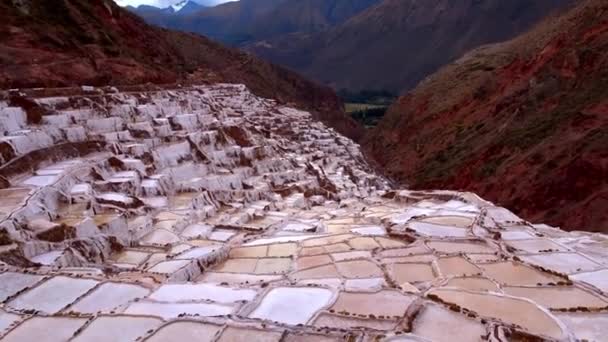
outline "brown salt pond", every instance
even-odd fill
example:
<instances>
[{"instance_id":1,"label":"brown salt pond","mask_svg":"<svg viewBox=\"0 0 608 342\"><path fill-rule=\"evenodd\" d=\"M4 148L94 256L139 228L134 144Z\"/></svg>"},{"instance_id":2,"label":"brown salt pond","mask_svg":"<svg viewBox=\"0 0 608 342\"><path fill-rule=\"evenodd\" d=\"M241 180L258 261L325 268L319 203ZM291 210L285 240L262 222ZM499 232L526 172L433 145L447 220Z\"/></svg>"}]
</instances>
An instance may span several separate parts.
<instances>
[{"instance_id":1,"label":"brown salt pond","mask_svg":"<svg viewBox=\"0 0 608 342\"><path fill-rule=\"evenodd\" d=\"M430 264L420 264L413 263L409 264L393 264L388 267L393 277L398 284L408 283L423 282L430 281L436 278L432 268Z\"/></svg>"},{"instance_id":2,"label":"brown salt pond","mask_svg":"<svg viewBox=\"0 0 608 342\"><path fill-rule=\"evenodd\" d=\"M441 258L437 260L438 267L441 273L444 277L453 276L476 275L481 273L481 270L473 264L467 260L461 257L448 257L446 258Z\"/></svg>"},{"instance_id":3,"label":"brown salt pond","mask_svg":"<svg viewBox=\"0 0 608 342\"><path fill-rule=\"evenodd\" d=\"M416 298L412 296L406 296L396 291L390 291L386 290L375 293L361 293L341 292L337 300L331 308L337 313L345 312L351 314L380 317L392 317L396 316L401 317L406 312L407 308Z\"/></svg>"},{"instance_id":4,"label":"brown salt pond","mask_svg":"<svg viewBox=\"0 0 608 342\"><path fill-rule=\"evenodd\" d=\"M607 307L608 303L595 295L576 287L503 287L505 293L512 296L528 298L547 308L554 309L565 309L583 307L589 309L597 309Z\"/></svg>"},{"instance_id":5,"label":"brown salt pond","mask_svg":"<svg viewBox=\"0 0 608 342\"><path fill-rule=\"evenodd\" d=\"M457 287L463 289L474 291L479 291L500 292L498 285L489 279L477 277L464 277L462 278L453 278L448 281L445 286L448 287Z\"/></svg>"},{"instance_id":6,"label":"brown salt pond","mask_svg":"<svg viewBox=\"0 0 608 342\"><path fill-rule=\"evenodd\" d=\"M528 286L540 284L557 283L564 280L564 279L519 263L513 262L503 262L499 263L495 263L479 265L487 276L497 281L501 284L519 286Z\"/></svg>"},{"instance_id":7,"label":"brown salt pond","mask_svg":"<svg viewBox=\"0 0 608 342\"><path fill-rule=\"evenodd\" d=\"M481 254L491 254L497 251L488 245L480 242L459 242L437 241L430 241L426 243L430 248L440 253L450 254L454 253Z\"/></svg>"},{"instance_id":8,"label":"brown salt pond","mask_svg":"<svg viewBox=\"0 0 608 342\"><path fill-rule=\"evenodd\" d=\"M314 326L319 327L330 327L340 329L345 329L349 330L359 328L367 328L377 330L393 330L396 326L397 322L392 320L364 319L323 313L322 312L314 322Z\"/></svg>"},{"instance_id":9,"label":"brown salt pond","mask_svg":"<svg viewBox=\"0 0 608 342\"><path fill-rule=\"evenodd\" d=\"M473 224L473 219L469 217L457 216L439 216L435 217L431 217L420 220L422 222L426 222L440 225L444 225L457 227L462 228L466 228Z\"/></svg>"},{"instance_id":10,"label":"brown salt pond","mask_svg":"<svg viewBox=\"0 0 608 342\"><path fill-rule=\"evenodd\" d=\"M227 327L219 338L218 342L243 342L247 341L266 342L279 342L283 334L282 332L274 331L265 331L252 329L248 329L232 327ZM194 340L204 340L199 337ZM177 339L171 339L177 341Z\"/></svg>"},{"instance_id":11,"label":"brown salt pond","mask_svg":"<svg viewBox=\"0 0 608 342\"><path fill-rule=\"evenodd\" d=\"M427 305L418 315L413 323L413 332L414 334L428 339L435 342L451 342L456 341L456 336L458 341L483 341L482 336L486 334L486 330L484 326L478 322L468 318L463 315L452 312L437 305Z\"/></svg>"},{"instance_id":12,"label":"brown salt pond","mask_svg":"<svg viewBox=\"0 0 608 342\"><path fill-rule=\"evenodd\" d=\"M156 333L146 340L148 342L174 341L211 340L218 334L221 329L221 326L188 321L181 321L168 324L159 329Z\"/></svg>"},{"instance_id":13,"label":"brown salt pond","mask_svg":"<svg viewBox=\"0 0 608 342\"><path fill-rule=\"evenodd\" d=\"M339 273L346 278L366 278L379 277L383 276L382 270L372 262L367 260L357 260L353 261L348 261L336 263L337 268Z\"/></svg>"},{"instance_id":14,"label":"brown salt pond","mask_svg":"<svg viewBox=\"0 0 608 342\"><path fill-rule=\"evenodd\" d=\"M560 325L549 313L544 311L534 304L526 300L498 295L471 292L448 289L439 289L430 291L429 295L438 296L442 301L460 306L475 312L484 317L492 318L500 320L508 324L514 324L523 327L533 334L543 335L556 339L560 339L564 338L565 334Z\"/></svg>"}]
</instances>

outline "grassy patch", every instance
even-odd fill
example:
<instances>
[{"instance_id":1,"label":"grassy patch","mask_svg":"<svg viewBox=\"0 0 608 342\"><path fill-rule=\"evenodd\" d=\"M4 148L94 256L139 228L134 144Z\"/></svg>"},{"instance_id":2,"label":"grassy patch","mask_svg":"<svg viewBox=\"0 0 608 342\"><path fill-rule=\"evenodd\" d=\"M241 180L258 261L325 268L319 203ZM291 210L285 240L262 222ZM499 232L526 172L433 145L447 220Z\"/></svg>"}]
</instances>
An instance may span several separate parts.
<instances>
[{"instance_id":1,"label":"grassy patch","mask_svg":"<svg viewBox=\"0 0 608 342\"><path fill-rule=\"evenodd\" d=\"M354 119L362 124L366 127L375 127L384 116L388 108L388 107L379 105L356 103L346 103L345 108L346 112Z\"/></svg>"}]
</instances>

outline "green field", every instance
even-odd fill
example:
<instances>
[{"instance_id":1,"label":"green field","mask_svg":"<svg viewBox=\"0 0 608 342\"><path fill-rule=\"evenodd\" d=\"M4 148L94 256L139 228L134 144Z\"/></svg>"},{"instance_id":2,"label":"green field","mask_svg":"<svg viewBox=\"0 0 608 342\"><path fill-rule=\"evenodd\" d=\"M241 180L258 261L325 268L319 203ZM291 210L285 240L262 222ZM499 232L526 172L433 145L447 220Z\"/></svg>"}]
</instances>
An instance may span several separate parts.
<instances>
[{"instance_id":1,"label":"green field","mask_svg":"<svg viewBox=\"0 0 608 342\"><path fill-rule=\"evenodd\" d=\"M386 106L382 105L369 104L361 103L345 103L345 109L346 113L351 114L357 112L361 112L366 111L372 109L386 108Z\"/></svg>"},{"instance_id":2,"label":"green field","mask_svg":"<svg viewBox=\"0 0 608 342\"><path fill-rule=\"evenodd\" d=\"M375 127L385 114L388 107L385 105L370 104L360 103L345 103L345 109L346 113L350 115L354 119L361 123L364 127L368 128Z\"/></svg>"}]
</instances>

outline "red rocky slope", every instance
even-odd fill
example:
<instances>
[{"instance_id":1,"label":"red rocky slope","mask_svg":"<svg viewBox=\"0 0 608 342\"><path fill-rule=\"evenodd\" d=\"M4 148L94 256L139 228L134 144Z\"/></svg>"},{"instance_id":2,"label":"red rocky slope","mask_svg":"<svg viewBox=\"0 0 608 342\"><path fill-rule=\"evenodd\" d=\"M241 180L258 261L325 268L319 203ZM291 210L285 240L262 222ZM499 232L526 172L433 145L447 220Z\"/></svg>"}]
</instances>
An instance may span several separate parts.
<instances>
[{"instance_id":1,"label":"red rocky slope","mask_svg":"<svg viewBox=\"0 0 608 342\"><path fill-rule=\"evenodd\" d=\"M257 95L291 103L312 111L322 120L352 137L356 137L360 132L359 127L342 113L341 102L330 89L316 85L291 72L215 43L201 36L165 30L148 25L135 15L128 12L109 0L1 0L0 5L0 88L27 87L53 87L86 84L92 85L190 82L233 82L244 83Z\"/></svg>"},{"instance_id":2,"label":"red rocky slope","mask_svg":"<svg viewBox=\"0 0 608 342\"><path fill-rule=\"evenodd\" d=\"M512 41L475 50L422 82L415 90L399 99L382 122L365 140L367 150L387 171L390 176L415 188L444 188L467 189L507 207L532 221L541 221L568 229L577 229L608 232L608 0L586 0L560 17L549 19L528 33Z\"/></svg>"}]
</instances>

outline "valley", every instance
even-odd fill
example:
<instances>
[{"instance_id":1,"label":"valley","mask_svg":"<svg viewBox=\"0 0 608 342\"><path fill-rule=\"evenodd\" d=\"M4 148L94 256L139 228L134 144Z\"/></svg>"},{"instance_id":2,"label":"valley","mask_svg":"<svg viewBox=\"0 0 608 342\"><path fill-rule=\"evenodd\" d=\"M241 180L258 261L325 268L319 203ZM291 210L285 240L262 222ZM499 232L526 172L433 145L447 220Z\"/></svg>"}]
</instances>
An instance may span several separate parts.
<instances>
[{"instance_id":1,"label":"valley","mask_svg":"<svg viewBox=\"0 0 608 342\"><path fill-rule=\"evenodd\" d=\"M7 0L0 1L0 341L115 341L296 342L554 342L603 341L608 335L608 4L606 0L499 1L495 0L242 0L219 5L205 1Z\"/></svg>"}]
</instances>

